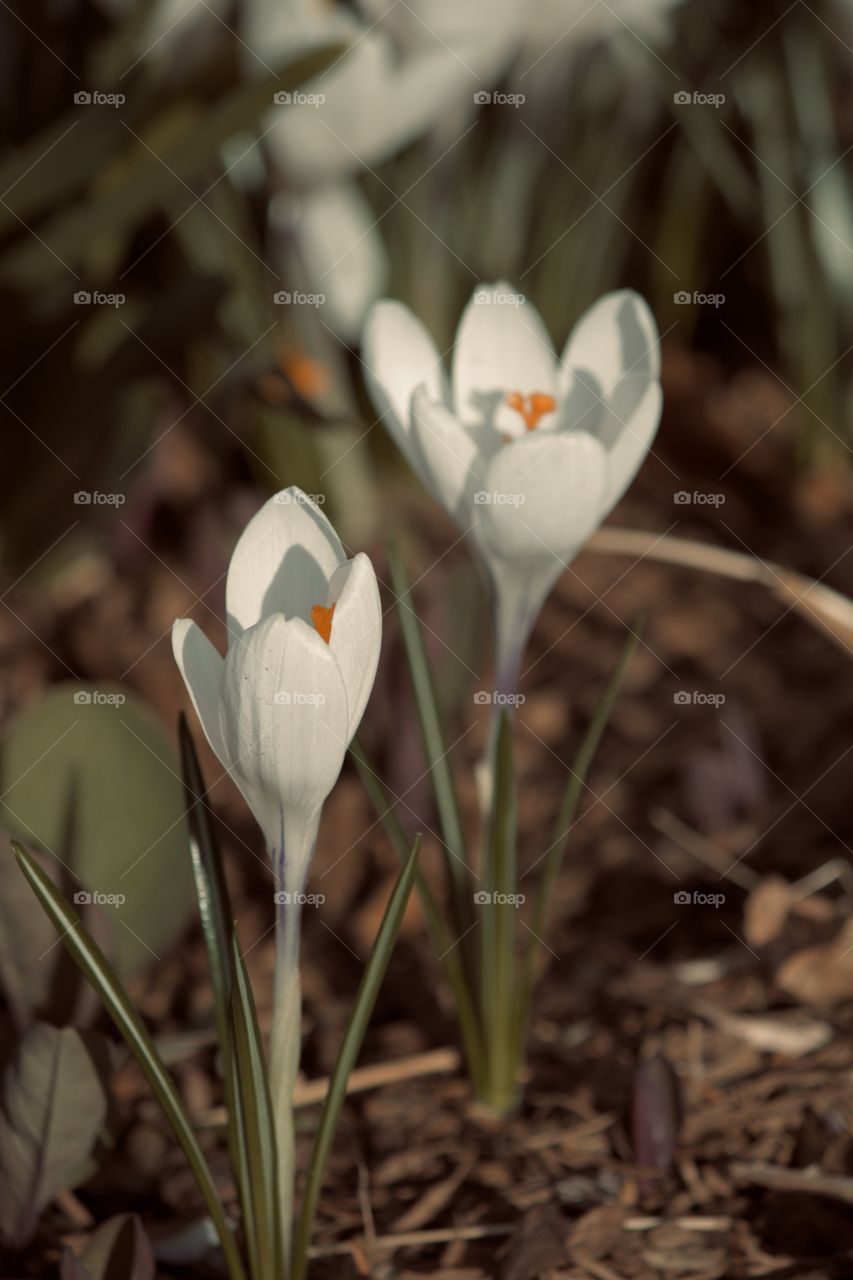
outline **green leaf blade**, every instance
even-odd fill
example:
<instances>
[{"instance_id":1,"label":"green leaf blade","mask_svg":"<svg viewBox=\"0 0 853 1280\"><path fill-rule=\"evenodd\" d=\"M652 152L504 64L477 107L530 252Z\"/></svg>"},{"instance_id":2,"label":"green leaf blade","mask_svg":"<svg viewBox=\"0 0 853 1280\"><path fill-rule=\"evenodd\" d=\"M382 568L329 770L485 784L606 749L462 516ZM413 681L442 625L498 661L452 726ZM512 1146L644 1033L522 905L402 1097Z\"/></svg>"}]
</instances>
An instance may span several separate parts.
<instances>
[{"instance_id":1,"label":"green leaf blade","mask_svg":"<svg viewBox=\"0 0 853 1280\"><path fill-rule=\"evenodd\" d=\"M232 930L231 1024L234 1039L235 1103L240 1111L240 1125L246 1152L248 1214L253 1219L257 1256L257 1277L279 1277L282 1273L282 1227L280 1216L275 1128L266 1070L253 996L236 936Z\"/></svg>"},{"instance_id":2,"label":"green leaf blade","mask_svg":"<svg viewBox=\"0 0 853 1280\"><path fill-rule=\"evenodd\" d=\"M329 1088L311 1155L295 1242L291 1280L304 1280L310 1237L323 1174L346 1091L347 1080L357 1058L381 983L384 976L416 875L421 838L417 835L405 866L396 882L387 906L353 1006L330 1081Z\"/></svg>"},{"instance_id":3,"label":"green leaf blade","mask_svg":"<svg viewBox=\"0 0 853 1280\"><path fill-rule=\"evenodd\" d=\"M14 852L22 871L72 956L99 995L108 1013L139 1064L159 1102L191 1167L208 1211L216 1229L232 1280L247 1280L209 1168L177 1092L147 1031L100 949L85 929L76 914L45 873L20 845L13 843Z\"/></svg>"}]
</instances>

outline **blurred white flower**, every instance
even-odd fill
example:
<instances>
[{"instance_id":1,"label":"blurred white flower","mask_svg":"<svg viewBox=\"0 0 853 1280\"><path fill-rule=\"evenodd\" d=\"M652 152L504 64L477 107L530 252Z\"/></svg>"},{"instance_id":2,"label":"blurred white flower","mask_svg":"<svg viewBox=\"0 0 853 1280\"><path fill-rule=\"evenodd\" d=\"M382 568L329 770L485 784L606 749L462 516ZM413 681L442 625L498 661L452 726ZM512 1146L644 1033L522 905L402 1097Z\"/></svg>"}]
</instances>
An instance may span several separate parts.
<instances>
[{"instance_id":1,"label":"blurred white flower","mask_svg":"<svg viewBox=\"0 0 853 1280\"><path fill-rule=\"evenodd\" d=\"M431 0L360 0L360 15L340 5L283 3L279 0L254 0L248 9L244 40L255 55L269 63L292 49L340 41L350 46L325 71L301 87L301 95L265 120L267 148L289 184L307 188L375 166L419 137L454 109L473 101L474 92L488 87L508 65L520 38L523 17L517 0Z\"/></svg>"},{"instance_id":2,"label":"blurred white flower","mask_svg":"<svg viewBox=\"0 0 853 1280\"><path fill-rule=\"evenodd\" d=\"M387 286L387 257L378 224L354 180L464 109L473 108L474 93L492 85L509 63L520 39L521 13L517 0L426 0L361 0L355 10L311 1L284 3L280 0L253 0L248 8L244 38L255 57L272 64L287 52L340 41L349 47L321 74L305 84L289 103L272 108L262 123L275 182L291 194L297 250L308 272L307 286L327 296L326 323L347 342L356 338L368 308ZM271 214L270 230L275 234L281 231L280 211ZM288 260L282 259L282 275L288 274Z\"/></svg>"},{"instance_id":3,"label":"blurred white flower","mask_svg":"<svg viewBox=\"0 0 853 1280\"><path fill-rule=\"evenodd\" d=\"M290 488L270 499L251 520L237 544L229 566L226 590L229 642L224 660L195 622L184 618L173 623L173 651L209 744L242 793L262 829L275 864L279 890L297 894L304 886L323 803L338 777L347 748L361 718L375 676L381 637L381 614L376 577L369 559L362 552L349 561L329 520L299 489Z\"/></svg>"},{"instance_id":4,"label":"blurred white flower","mask_svg":"<svg viewBox=\"0 0 853 1280\"><path fill-rule=\"evenodd\" d=\"M376 229L374 213L356 182L340 182L293 194L281 192L274 196L269 208L269 225L273 246L294 244L298 265L307 283L323 297L323 319L346 343L355 343L359 337L367 309L385 289L391 271L383 239Z\"/></svg>"},{"instance_id":5,"label":"blurred white flower","mask_svg":"<svg viewBox=\"0 0 853 1280\"><path fill-rule=\"evenodd\" d=\"M475 543L490 574L495 595L498 685L503 692L514 692L520 658L536 616L557 577L627 489L651 446L659 422L662 400L657 326L647 306L635 292L621 291L605 295L576 323L559 360L537 310L505 282L477 288L461 319L455 340L450 381L445 375L438 350L427 331L403 304L385 300L371 310L362 339L365 377L377 411L420 478Z\"/></svg>"}]
</instances>

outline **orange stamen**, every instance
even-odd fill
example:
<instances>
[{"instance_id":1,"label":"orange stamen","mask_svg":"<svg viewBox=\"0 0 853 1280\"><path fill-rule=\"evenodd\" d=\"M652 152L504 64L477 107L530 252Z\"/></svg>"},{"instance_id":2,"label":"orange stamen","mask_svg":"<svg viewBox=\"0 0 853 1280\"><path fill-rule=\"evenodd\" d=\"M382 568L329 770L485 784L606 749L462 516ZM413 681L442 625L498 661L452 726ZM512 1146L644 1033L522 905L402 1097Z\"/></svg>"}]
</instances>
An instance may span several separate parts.
<instances>
[{"instance_id":1,"label":"orange stamen","mask_svg":"<svg viewBox=\"0 0 853 1280\"><path fill-rule=\"evenodd\" d=\"M534 430L542 417L556 408L556 402L554 397L546 393L535 392L528 396L516 391L508 394L506 400L508 407L522 415L527 430Z\"/></svg>"},{"instance_id":2,"label":"orange stamen","mask_svg":"<svg viewBox=\"0 0 853 1280\"><path fill-rule=\"evenodd\" d=\"M311 610L311 616L313 625L316 631L325 642L326 644L330 643L332 625L332 621L335 609L335 603L327 607L320 605L314 605Z\"/></svg>"}]
</instances>

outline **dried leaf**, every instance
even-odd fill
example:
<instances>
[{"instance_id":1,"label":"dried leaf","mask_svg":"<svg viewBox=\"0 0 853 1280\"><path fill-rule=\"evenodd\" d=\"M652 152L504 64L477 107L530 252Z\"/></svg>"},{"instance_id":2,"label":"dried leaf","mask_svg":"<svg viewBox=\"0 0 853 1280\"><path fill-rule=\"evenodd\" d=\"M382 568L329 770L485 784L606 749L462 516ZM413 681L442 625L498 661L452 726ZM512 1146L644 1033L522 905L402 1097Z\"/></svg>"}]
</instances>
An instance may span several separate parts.
<instances>
[{"instance_id":1,"label":"dried leaf","mask_svg":"<svg viewBox=\"0 0 853 1280\"><path fill-rule=\"evenodd\" d=\"M795 999L820 1006L831 1005L853 997L853 920L849 920L833 942L803 949L788 958L775 974L776 984Z\"/></svg>"},{"instance_id":2,"label":"dried leaf","mask_svg":"<svg viewBox=\"0 0 853 1280\"><path fill-rule=\"evenodd\" d=\"M42 1212L58 1192L76 1183L107 1116L107 1099L99 1071L83 1037L72 1028L58 1029L40 1023L26 1031L4 1073L0 1114L0 1232L12 1247L20 1248L31 1239Z\"/></svg>"}]
</instances>

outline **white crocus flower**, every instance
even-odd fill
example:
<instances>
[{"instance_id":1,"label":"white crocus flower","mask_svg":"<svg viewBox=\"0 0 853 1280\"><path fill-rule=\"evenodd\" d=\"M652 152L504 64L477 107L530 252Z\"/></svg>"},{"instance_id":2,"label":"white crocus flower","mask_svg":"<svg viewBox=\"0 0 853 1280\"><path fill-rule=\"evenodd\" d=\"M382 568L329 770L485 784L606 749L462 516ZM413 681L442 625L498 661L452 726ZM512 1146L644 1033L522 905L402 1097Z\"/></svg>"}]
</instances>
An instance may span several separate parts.
<instances>
[{"instance_id":1,"label":"white crocus flower","mask_svg":"<svg viewBox=\"0 0 853 1280\"><path fill-rule=\"evenodd\" d=\"M293 1173L291 1094L298 1064L300 1009L298 966L300 902L316 837L322 806L337 779L348 746L360 722L376 673L381 639L381 611L375 571L364 553L349 561L331 523L298 488L289 488L270 499L247 525L234 550L227 575L226 602L229 642L224 660L194 621L180 618L173 626L173 651L210 746L247 801L264 834L275 872L277 949L271 1057L271 1088L276 1112L282 1197L288 1219Z\"/></svg>"},{"instance_id":2,"label":"white crocus flower","mask_svg":"<svg viewBox=\"0 0 853 1280\"><path fill-rule=\"evenodd\" d=\"M262 121L265 155L269 158L272 182L290 197L288 219L301 262L308 273L306 288L325 297L324 322L347 343L361 330L367 309L387 287L388 265L378 217L372 213L357 184L358 177L473 108L476 92L490 88L506 68L521 39L522 11L517 0L429 0L358 0L352 7L309 0L251 0L246 9L242 35L250 52L246 63L255 70L275 63L291 51L340 42L347 50L283 104L271 108ZM291 275L279 208L270 210L270 232L285 248L276 263L285 279Z\"/></svg>"},{"instance_id":3,"label":"white crocus flower","mask_svg":"<svg viewBox=\"0 0 853 1280\"><path fill-rule=\"evenodd\" d=\"M454 345L450 380L432 338L406 306L394 301L379 302L368 316L363 339L364 374L377 411L422 481L474 541L492 580L496 617L498 690L514 694L521 655L533 624L555 580L627 489L650 447L658 425L662 402L657 328L648 307L636 293L621 290L604 296L577 323L558 359L539 313L506 283L478 287L461 318Z\"/></svg>"}]
</instances>

